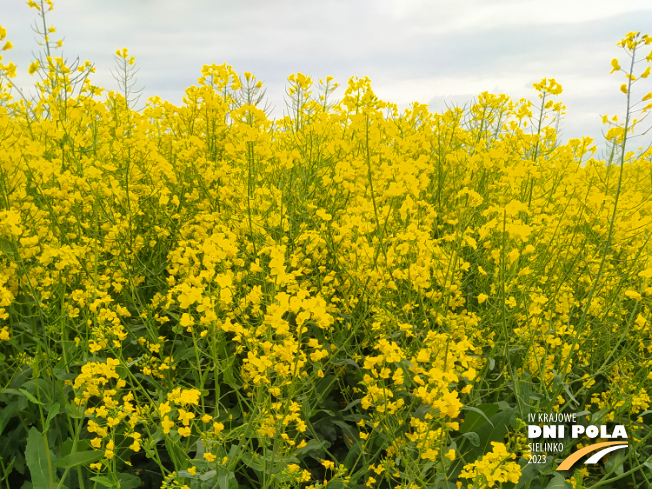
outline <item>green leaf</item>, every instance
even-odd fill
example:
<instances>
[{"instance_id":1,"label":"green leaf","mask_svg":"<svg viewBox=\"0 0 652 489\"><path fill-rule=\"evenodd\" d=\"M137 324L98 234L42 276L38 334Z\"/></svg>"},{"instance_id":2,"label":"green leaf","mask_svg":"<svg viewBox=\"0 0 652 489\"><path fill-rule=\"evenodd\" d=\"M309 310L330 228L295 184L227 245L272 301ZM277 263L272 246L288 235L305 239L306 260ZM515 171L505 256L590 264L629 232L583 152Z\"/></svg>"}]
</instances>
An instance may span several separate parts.
<instances>
[{"instance_id":1,"label":"green leaf","mask_svg":"<svg viewBox=\"0 0 652 489\"><path fill-rule=\"evenodd\" d=\"M573 395L570 390L567 383L565 381L562 385L569 398L575 405L579 406L579 402L577 400Z\"/></svg>"},{"instance_id":2,"label":"green leaf","mask_svg":"<svg viewBox=\"0 0 652 489\"><path fill-rule=\"evenodd\" d=\"M541 489L542 486L539 483L539 476L542 472L543 469L547 467L547 465L533 464L525 464L521 471L521 475L514 489L523 489L527 488L529 489L535 487ZM533 486L533 484L536 477L536 481Z\"/></svg>"},{"instance_id":3,"label":"green leaf","mask_svg":"<svg viewBox=\"0 0 652 489\"><path fill-rule=\"evenodd\" d=\"M349 470L352 470L362 447L362 442L361 440L349 448L347 455L342 464L345 467Z\"/></svg>"},{"instance_id":4,"label":"green leaf","mask_svg":"<svg viewBox=\"0 0 652 489\"><path fill-rule=\"evenodd\" d=\"M0 409L0 436L4 430L4 429L18 408L18 406L16 402L8 404L5 408Z\"/></svg>"},{"instance_id":5,"label":"green leaf","mask_svg":"<svg viewBox=\"0 0 652 489\"><path fill-rule=\"evenodd\" d=\"M332 420L333 424L339 426L342 430L344 441L348 450L355 444L359 441L359 432L351 426L345 422L337 420Z\"/></svg>"},{"instance_id":6,"label":"green leaf","mask_svg":"<svg viewBox=\"0 0 652 489\"><path fill-rule=\"evenodd\" d=\"M503 442L505 434L509 431L510 419L515 413L515 409L511 408L499 412L489 418L492 423L483 423L475 431L479 437L480 443L480 447L472 447L468 452L464 454L464 458L467 462L476 460L480 456L492 451L492 447L491 442Z\"/></svg>"},{"instance_id":7,"label":"green leaf","mask_svg":"<svg viewBox=\"0 0 652 489\"><path fill-rule=\"evenodd\" d=\"M624 470L624 464L626 457L626 450L619 450L614 453L606 460L605 465L605 469L607 473L615 472L615 474L619 476L623 474Z\"/></svg>"},{"instance_id":8,"label":"green leaf","mask_svg":"<svg viewBox=\"0 0 652 489\"><path fill-rule=\"evenodd\" d=\"M97 476L90 478L90 480L94 481L106 487L112 488L116 487L114 483L108 478L104 476Z\"/></svg>"},{"instance_id":9,"label":"green leaf","mask_svg":"<svg viewBox=\"0 0 652 489\"><path fill-rule=\"evenodd\" d=\"M183 469L186 465L187 456L183 449L176 444L172 439L168 437L165 442L166 449L177 471Z\"/></svg>"},{"instance_id":10,"label":"green leaf","mask_svg":"<svg viewBox=\"0 0 652 489\"><path fill-rule=\"evenodd\" d=\"M260 473L264 472L264 466L259 463L260 457L256 454L252 455L252 454L248 452L244 452L242 455L242 460L247 466L255 471Z\"/></svg>"},{"instance_id":11,"label":"green leaf","mask_svg":"<svg viewBox=\"0 0 652 489\"><path fill-rule=\"evenodd\" d=\"M96 451L87 451L72 453L63 457L55 463L55 466L66 469L71 468L76 466L95 462L103 458L103 451Z\"/></svg>"},{"instance_id":12,"label":"green leaf","mask_svg":"<svg viewBox=\"0 0 652 489\"><path fill-rule=\"evenodd\" d=\"M73 440L69 437L60 445L60 457L64 457L72 453Z\"/></svg>"},{"instance_id":13,"label":"green leaf","mask_svg":"<svg viewBox=\"0 0 652 489\"><path fill-rule=\"evenodd\" d=\"M204 481L208 481L214 478L217 473L217 471L215 470L211 470L199 476L200 480ZM191 476L189 472L188 473L189 478ZM188 471L183 471L180 473L186 472Z\"/></svg>"},{"instance_id":14,"label":"green leaf","mask_svg":"<svg viewBox=\"0 0 652 489\"><path fill-rule=\"evenodd\" d=\"M19 390L25 397L33 403L42 405L43 403L41 402L35 397L30 393L26 390L22 388L19 389Z\"/></svg>"},{"instance_id":15,"label":"green leaf","mask_svg":"<svg viewBox=\"0 0 652 489\"><path fill-rule=\"evenodd\" d=\"M30 472L33 489L51 489L51 476L50 467L48 461L48 452L43 435L33 426L29 432L25 454L25 458Z\"/></svg>"},{"instance_id":16,"label":"green leaf","mask_svg":"<svg viewBox=\"0 0 652 489\"><path fill-rule=\"evenodd\" d=\"M563 476L559 474L554 474L553 478L548 484L545 489L565 489L572 488L572 485L566 482Z\"/></svg>"},{"instance_id":17,"label":"green leaf","mask_svg":"<svg viewBox=\"0 0 652 489\"><path fill-rule=\"evenodd\" d=\"M317 452L319 456L323 458L325 456L324 449L329 447L331 444L324 440L318 441L314 439L310 439L306 444L306 445L301 448L296 449L294 453L296 455L300 455L315 451Z\"/></svg>"},{"instance_id":18,"label":"green leaf","mask_svg":"<svg viewBox=\"0 0 652 489\"><path fill-rule=\"evenodd\" d=\"M81 406L71 406L70 404L66 404L65 408L64 408L67 415L72 418L76 419L80 419L84 416L83 411L83 407Z\"/></svg>"},{"instance_id":19,"label":"green leaf","mask_svg":"<svg viewBox=\"0 0 652 489\"><path fill-rule=\"evenodd\" d=\"M221 471L218 477L218 483L220 489L235 489L238 485L233 472L229 472Z\"/></svg>"},{"instance_id":20,"label":"green leaf","mask_svg":"<svg viewBox=\"0 0 652 489\"><path fill-rule=\"evenodd\" d=\"M23 394L19 391L15 389L11 388L6 388L1 391L0 390L0 394L7 394L20 395Z\"/></svg>"},{"instance_id":21,"label":"green leaf","mask_svg":"<svg viewBox=\"0 0 652 489\"><path fill-rule=\"evenodd\" d=\"M118 473L117 478L119 483L120 489L135 489L141 486L141 482L140 478L134 475L126 473Z\"/></svg>"},{"instance_id":22,"label":"green leaf","mask_svg":"<svg viewBox=\"0 0 652 489\"><path fill-rule=\"evenodd\" d=\"M464 437L468 439L471 443L473 445L476 447L480 447L480 439L477 433L473 432L468 432L461 435Z\"/></svg>"},{"instance_id":23,"label":"green leaf","mask_svg":"<svg viewBox=\"0 0 652 489\"><path fill-rule=\"evenodd\" d=\"M361 398L353 400L351 403L350 403L343 409L340 411L345 412L351 409L356 405L361 403L362 399Z\"/></svg>"},{"instance_id":24,"label":"green leaf","mask_svg":"<svg viewBox=\"0 0 652 489\"><path fill-rule=\"evenodd\" d=\"M350 365L354 367L360 371L360 367L354 360L350 359L343 359L345 360L340 360L336 362L332 362L333 365L339 366L346 365Z\"/></svg>"},{"instance_id":25,"label":"green leaf","mask_svg":"<svg viewBox=\"0 0 652 489\"><path fill-rule=\"evenodd\" d=\"M471 411L466 416L459 430L462 433L473 432L483 424L488 423L493 427L493 425L490 420L490 417L494 416L499 410L499 405L492 403L485 403L476 408L471 406L464 407L463 410Z\"/></svg>"},{"instance_id":26,"label":"green leaf","mask_svg":"<svg viewBox=\"0 0 652 489\"><path fill-rule=\"evenodd\" d=\"M48 432L50 424L52 420L55 416L59 414L60 406L58 403L54 403L56 404L51 405L48 410L48 415L45 423L44 432Z\"/></svg>"}]
</instances>

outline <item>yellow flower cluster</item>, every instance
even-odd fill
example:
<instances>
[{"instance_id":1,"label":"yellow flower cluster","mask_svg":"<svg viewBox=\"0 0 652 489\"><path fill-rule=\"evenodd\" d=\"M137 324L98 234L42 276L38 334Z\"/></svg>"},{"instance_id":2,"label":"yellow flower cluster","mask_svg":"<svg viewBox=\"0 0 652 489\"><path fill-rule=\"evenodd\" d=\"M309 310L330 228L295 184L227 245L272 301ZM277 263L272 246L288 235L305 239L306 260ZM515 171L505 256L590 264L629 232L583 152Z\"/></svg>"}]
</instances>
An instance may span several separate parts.
<instances>
[{"instance_id":1,"label":"yellow flower cluster","mask_svg":"<svg viewBox=\"0 0 652 489\"><path fill-rule=\"evenodd\" d=\"M288 77L288 115L272 122L267 115L262 82L249 72L240 77L229 65L206 65L178 106L153 96L139 112L129 85L136 60L123 48L114 55L126 75L118 91L106 92L90 83L91 63L72 65L49 52L27 69L37 77L38 98L26 101L11 83L17 67L0 64L0 355L1 407L30 405L12 437L33 440L30 423L65 447L51 454L53 484L71 480L68 462L77 455L80 486L119 484L158 471L148 483L170 488L237 487L434 487L447 480L478 489L519 482L522 436L508 419L539 411L595 410L606 420L623 419L639 441L649 436L649 427L635 419L649 410L652 376L650 319L652 290L652 150L630 151L626 144L636 124L629 104L625 121L605 117L608 161L599 160L590 137L561 143L556 130L566 108L553 100L563 89L554 78L535 83L539 104L483 92L469 109L454 108L438 115L417 102L404 111L374 95L369 78L350 79L339 102L332 101L333 79L317 82L300 73ZM505 440L481 454L483 424L505 433ZM621 43L630 53L651 43L634 32ZM630 71L626 91L630 98L649 69L636 78ZM29 2L45 20L47 2Z\"/></svg>"},{"instance_id":2,"label":"yellow flower cluster","mask_svg":"<svg viewBox=\"0 0 652 489\"><path fill-rule=\"evenodd\" d=\"M509 482L514 483L518 483L521 473L521 467L516 463L512 461L516 455L507 452L505 445L502 443L492 442L492 451L483 456L481 460L466 465L460 474L460 478L473 479L468 489L482 489L494 487L501 487L503 483Z\"/></svg>"}]
</instances>

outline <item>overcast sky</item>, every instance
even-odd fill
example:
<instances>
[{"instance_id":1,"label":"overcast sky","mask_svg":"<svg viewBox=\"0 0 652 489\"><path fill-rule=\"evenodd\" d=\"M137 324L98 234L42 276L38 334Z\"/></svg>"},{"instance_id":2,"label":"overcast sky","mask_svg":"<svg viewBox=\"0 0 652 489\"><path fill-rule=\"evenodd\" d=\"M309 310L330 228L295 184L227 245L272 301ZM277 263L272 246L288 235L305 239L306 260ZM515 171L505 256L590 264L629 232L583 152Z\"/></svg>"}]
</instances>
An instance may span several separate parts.
<instances>
[{"instance_id":1,"label":"overcast sky","mask_svg":"<svg viewBox=\"0 0 652 489\"><path fill-rule=\"evenodd\" d=\"M52 38L64 37L64 55L94 62L97 69L93 83L110 89L118 87L110 75L115 49L127 47L137 60L139 85L145 86L144 97L157 95L179 105L185 88L196 84L202 64L231 64L237 72L251 71L264 82L277 115L282 115L284 90L289 74L301 72L316 79L331 75L342 85L335 95L341 94L350 76L370 76L375 94L404 108L413 101L429 104L432 111L442 112L446 103L462 105L484 91L537 101L532 84L544 77L555 78L565 89L559 99L567 105L561 140L588 135L601 142L601 114L625 114L625 96L619 91L624 75L609 75L611 58L619 57L624 66L625 54L616 44L630 30L652 34L652 2L648 0L391 0L55 0L55 10L48 15L58 31ZM0 0L0 25L4 26L15 48L2 54L21 69L20 84L31 82L26 70L37 47L32 27L36 12L22 0ZM651 77L635 87L641 96L651 90Z\"/></svg>"}]
</instances>

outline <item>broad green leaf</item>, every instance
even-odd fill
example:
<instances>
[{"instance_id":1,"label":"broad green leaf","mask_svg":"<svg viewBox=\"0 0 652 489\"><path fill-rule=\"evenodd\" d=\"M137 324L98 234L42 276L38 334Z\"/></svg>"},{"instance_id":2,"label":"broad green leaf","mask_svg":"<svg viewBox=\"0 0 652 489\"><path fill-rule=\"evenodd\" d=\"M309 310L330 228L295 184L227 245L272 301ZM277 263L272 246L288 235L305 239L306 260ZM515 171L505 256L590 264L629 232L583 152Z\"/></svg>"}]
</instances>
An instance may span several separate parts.
<instances>
[{"instance_id":1,"label":"broad green leaf","mask_svg":"<svg viewBox=\"0 0 652 489\"><path fill-rule=\"evenodd\" d=\"M141 482L140 478L134 475L126 473L118 473L117 478L120 485L120 489L135 489L141 486Z\"/></svg>"},{"instance_id":2,"label":"broad green leaf","mask_svg":"<svg viewBox=\"0 0 652 489\"><path fill-rule=\"evenodd\" d=\"M106 487L113 488L117 486L108 478L104 476L94 476L96 477L91 477L90 480L94 481Z\"/></svg>"},{"instance_id":3,"label":"broad green leaf","mask_svg":"<svg viewBox=\"0 0 652 489\"><path fill-rule=\"evenodd\" d=\"M33 426L29 432L25 454L25 458L30 472L33 489L51 489L51 473L48 461L48 452L43 435Z\"/></svg>"},{"instance_id":4,"label":"broad green leaf","mask_svg":"<svg viewBox=\"0 0 652 489\"><path fill-rule=\"evenodd\" d=\"M473 446L478 447L480 446L480 439L477 433L473 432L468 432L461 435L464 437L468 439Z\"/></svg>"},{"instance_id":5,"label":"broad green leaf","mask_svg":"<svg viewBox=\"0 0 652 489\"><path fill-rule=\"evenodd\" d=\"M473 447L463 455L467 462L471 462L477 460L480 456L492 451L492 447L491 442L503 442L505 434L508 432L510 424L510 418L515 414L515 410L510 408L499 412L490 417L491 424L487 423L481 424L475 431L479 437L480 443L480 447Z\"/></svg>"},{"instance_id":6,"label":"broad green leaf","mask_svg":"<svg viewBox=\"0 0 652 489\"><path fill-rule=\"evenodd\" d=\"M515 487L515 489L522 489L536 487L541 488L541 486L537 484L534 486L531 485L536 477L538 483L539 474L547 467L547 465L533 464L526 464L521 471L521 475L518 482Z\"/></svg>"},{"instance_id":7,"label":"broad green leaf","mask_svg":"<svg viewBox=\"0 0 652 489\"><path fill-rule=\"evenodd\" d=\"M563 476L559 474L554 474L554 477L549 482L545 489L567 489L572 488L572 485L566 482Z\"/></svg>"},{"instance_id":8,"label":"broad green leaf","mask_svg":"<svg viewBox=\"0 0 652 489\"><path fill-rule=\"evenodd\" d=\"M342 412L345 412L351 409L356 405L360 403L361 403L362 399L360 398L361 399L356 399L354 400L350 403L343 409L342 408Z\"/></svg>"},{"instance_id":9,"label":"broad green leaf","mask_svg":"<svg viewBox=\"0 0 652 489\"><path fill-rule=\"evenodd\" d=\"M237 488L237 482L235 476L232 472L221 471L221 472L218 476L219 489L233 489Z\"/></svg>"},{"instance_id":10,"label":"broad green leaf","mask_svg":"<svg viewBox=\"0 0 652 489\"><path fill-rule=\"evenodd\" d=\"M324 457L324 449L329 447L331 444L324 440L320 441L313 439L308 441L304 447L296 449L294 452L295 455L299 455L311 452L312 451L317 451L320 457Z\"/></svg>"},{"instance_id":11,"label":"broad green leaf","mask_svg":"<svg viewBox=\"0 0 652 489\"><path fill-rule=\"evenodd\" d=\"M0 394L5 394L22 395L22 394L19 390L11 388L6 388L1 391L0 390Z\"/></svg>"},{"instance_id":12,"label":"broad green leaf","mask_svg":"<svg viewBox=\"0 0 652 489\"><path fill-rule=\"evenodd\" d=\"M264 472L264 466L259 463L260 457L259 457L248 452L242 454L242 459L245 464L252 469L257 472Z\"/></svg>"},{"instance_id":13,"label":"broad green leaf","mask_svg":"<svg viewBox=\"0 0 652 489\"><path fill-rule=\"evenodd\" d=\"M333 420L333 423L341 428L343 433L344 441L349 450L359 439L358 430L356 430L350 425L342 421L337 420Z\"/></svg>"},{"instance_id":14,"label":"broad green leaf","mask_svg":"<svg viewBox=\"0 0 652 489\"><path fill-rule=\"evenodd\" d=\"M624 471L624 464L626 457L626 450L619 450L614 453L606 460L605 465L605 469L607 473L613 472L617 475L622 475Z\"/></svg>"},{"instance_id":15,"label":"broad green leaf","mask_svg":"<svg viewBox=\"0 0 652 489\"><path fill-rule=\"evenodd\" d=\"M198 478L203 481L207 481L213 479L217 473L217 471L215 470L211 470L203 474Z\"/></svg>"},{"instance_id":16,"label":"broad green leaf","mask_svg":"<svg viewBox=\"0 0 652 489\"><path fill-rule=\"evenodd\" d=\"M463 410L468 411L462 424L459 430L462 433L474 432L477 428L486 423L488 423L493 427L490 418L498 412L499 406L493 403L485 403L476 408L471 406L464 407Z\"/></svg>"},{"instance_id":17,"label":"broad green leaf","mask_svg":"<svg viewBox=\"0 0 652 489\"><path fill-rule=\"evenodd\" d=\"M354 367L360 371L360 367L354 360L350 359L344 359L336 362L332 362L333 365L341 366L344 365L350 365Z\"/></svg>"},{"instance_id":18,"label":"broad green leaf","mask_svg":"<svg viewBox=\"0 0 652 489\"><path fill-rule=\"evenodd\" d=\"M20 388L19 391L29 400L33 403L42 405L43 403L39 401L39 400L26 390L22 388Z\"/></svg>"},{"instance_id":19,"label":"broad green leaf","mask_svg":"<svg viewBox=\"0 0 652 489\"><path fill-rule=\"evenodd\" d=\"M84 451L82 452L78 452L67 455L62 458L55 463L55 467L65 468L63 469L71 468L76 466L95 462L103 458L103 451Z\"/></svg>"},{"instance_id":20,"label":"broad green leaf","mask_svg":"<svg viewBox=\"0 0 652 489\"><path fill-rule=\"evenodd\" d=\"M18 408L18 404L14 402L1 409L0 410L0 436L4 430L4 429Z\"/></svg>"}]
</instances>

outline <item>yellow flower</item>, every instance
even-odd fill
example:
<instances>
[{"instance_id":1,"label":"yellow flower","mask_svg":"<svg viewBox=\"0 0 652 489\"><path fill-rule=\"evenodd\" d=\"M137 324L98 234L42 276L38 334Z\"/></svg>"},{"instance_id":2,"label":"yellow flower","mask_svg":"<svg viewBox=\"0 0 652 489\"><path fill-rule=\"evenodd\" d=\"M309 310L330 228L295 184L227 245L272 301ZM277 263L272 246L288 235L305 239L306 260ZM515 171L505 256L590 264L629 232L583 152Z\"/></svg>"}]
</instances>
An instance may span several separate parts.
<instances>
[{"instance_id":1,"label":"yellow flower","mask_svg":"<svg viewBox=\"0 0 652 489\"><path fill-rule=\"evenodd\" d=\"M216 459L215 455L212 454L208 452L203 454L203 458L209 462L211 462L215 460Z\"/></svg>"},{"instance_id":2,"label":"yellow flower","mask_svg":"<svg viewBox=\"0 0 652 489\"><path fill-rule=\"evenodd\" d=\"M160 414L160 416L164 416L167 414L171 411L171 407L169 406L169 402L165 402L160 404L158 409Z\"/></svg>"},{"instance_id":3,"label":"yellow flower","mask_svg":"<svg viewBox=\"0 0 652 489\"><path fill-rule=\"evenodd\" d=\"M438 450L430 448L426 449L421 455L421 459L426 459L431 461L435 461L439 452Z\"/></svg>"},{"instance_id":4,"label":"yellow flower","mask_svg":"<svg viewBox=\"0 0 652 489\"><path fill-rule=\"evenodd\" d=\"M486 487L495 487L496 483L500 484L508 482L517 483L521 475L521 467L516 463L509 460L516 458L513 454L508 453L504 444L495 442L491 442L493 448L492 452L486 454L480 459L474 462L465 465L459 477L478 480L486 484Z\"/></svg>"},{"instance_id":5,"label":"yellow flower","mask_svg":"<svg viewBox=\"0 0 652 489\"><path fill-rule=\"evenodd\" d=\"M183 409L180 409L178 419L186 426L188 426L190 421L191 420L195 418L195 414L191 412L188 412Z\"/></svg>"},{"instance_id":6,"label":"yellow flower","mask_svg":"<svg viewBox=\"0 0 652 489\"><path fill-rule=\"evenodd\" d=\"M13 48L13 44L9 41L7 41L2 48L3 51L9 50Z\"/></svg>"},{"instance_id":7,"label":"yellow flower","mask_svg":"<svg viewBox=\"0 0 652 489\"><path fill-rule=\"evenodd\" d=\"M40 61L38 60L36 60L30 64L28 69L28 73L31 75L35 73L39 68L40 66Z\"/></svg>"},{"instance_id":8,"label":"yellow flower","mask_svg":"<svg viewBox=\"0 0 652 489\"><path fill-rule=\"evenodd\" d=\"M490 296L486 295L488 294L482 293L477 296L478 303L481 304L485 302L488 298Z\"/></svg>"},{"instance_id":9,"label":"yellow flower","mask_svg":"<svg viewBox=\"0 0 652 489\"><path fill-rule=\"evenodd\" d=\"M178 433L182 436L185 437L189 437L191 433L191 431L190 427L182 427L178 429Z\"/></svg>"},{"instance_id":10,"label":"yellow flower","mask_svg":"<svg viewBox=\"0 0 652 489\"><path fill-rule=\"evenodd\" d=\"M111 440L106 444L106 449L104 455L106 459L112 459L114 455L114 451L113 450L114 446L114 442L115 441Z\"/></svg>"},{"instance_id":11,"label":"yellow flower","mask_svg":"<svg viewBox=\"0 0 652 489\"><path fill-rule=\"evenodd\" d=\"M615 59L615 58L611 61L612 71L609 73L612 74L616 71L618 71L621 69L618 59Z\"/></svg>"},{"instance_id":12,"label":"yellow flower","mask_svg":"<svg viewBox=\"0 0 652 489\"><path fill-rule=\"evenodd\" d=\"M191 315L187 313L183 313L181 318L179 324L185 328L189 327L193 325L194 325L194 321Z\"/></svg>"},{"instance_id":13,"label":"yellow flower","mask_svg":"<svg viewBox=\"0 0 652 489\"><path fill-rule=\"evenodd\" d=\"M198 401L201 394L200 390L194 389L185 389L181 391L180 398L180 402L183 404L187 404L198 405Z\"/></svg>"},{"instance_id":14,"label":"yellow flower","mask_svg":"<svg viewBox=\"0 0 652 489\"><path fill-rule=\"evenodd\" d=\"M169 433L171 428L175 426L175 423L168 418L168 416L165 416L164 420L160 423L163 427L165 435Z\"/></svg>"}]
</instances>

